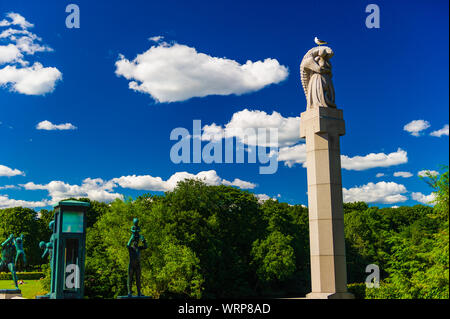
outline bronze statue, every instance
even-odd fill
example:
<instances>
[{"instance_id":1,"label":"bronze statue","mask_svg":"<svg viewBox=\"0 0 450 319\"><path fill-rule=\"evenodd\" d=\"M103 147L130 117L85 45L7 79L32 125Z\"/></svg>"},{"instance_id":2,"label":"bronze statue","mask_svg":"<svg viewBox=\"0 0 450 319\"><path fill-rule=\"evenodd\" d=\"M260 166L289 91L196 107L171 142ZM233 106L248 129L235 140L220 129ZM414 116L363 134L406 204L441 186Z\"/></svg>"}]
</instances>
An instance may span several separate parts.
<instances>
[{"instance_id":1,"label":"bronze statue","mask_svg":"<svg viewBox=\"0 0 450 319\"><path fill-rule=\"evenodd\" d=\"M18 236L15 240L16 257L15 258L15 265L17 268L18 264L19 258L21 258L23 263L22 264L23 267L26 267L27 264L26 257L23 247L23 234L21 234L19 238Z\"/></svg>"},{"instance_id":2,"label":"bronze statue","mask_svg":"<svg viewBox=\"0 0 450 319\"><path fill-rule=\"evenodd\" d=\"M135 276L137 291L137 296L141 297L141 276L140 255L140 251L147 248L147 243L144 236L140 235L140 228L138 224L139 220L136 218L134 218L133 223L131 230L132 233L127 245L129 253L128 279L127 283L128 289L128 297L132 297L132 290L133 280ZM139 245L140 241L142 241L142 246Z\"/></svg>"},{"instance_id":3,"label":"bronze statue","mask_svg":"<svg viewBox=\"0 0 450 319\"><path fill-rule=\"evenodd\" d=\"M43 260L47 255L50 256L50 267L52 274L53 272L53 253L52 255L53 249L53 243L55 235L54 225L54 221L49 222L49 228L52 232L52 234L50 238L50 241L46 243L47 242L41 241L39 244L40 249L43 249L44 251L41 257ZM39 298L46 299L50 297L51 296L51 292L49 292L43 296L39 296Z\"/></svg>"},{"instance_id":4,"label":"bronze statue","mask_svg":"<svg viewBox=\"0 0 450 319\"><path fill-rule=\"evenodd\" d=\"M50 241L46 243L47 242L41 241L39 244L40 249L43 249L44 251L41 257L43 260L48 254L50 257L50 266L52 270L53 268L53 264L52 260L53 256L52 254L53 248L53 243L55 235L54 232L54 221L51 221L49 224L49 228L52 232L52 234L50 238Z\"/></svg>"},{"instance_id":5,"label":"bronze statue","mask_svg":"<svg viewBox=\"0 0 450 319\"><path fill-rule=\"evenodd\" d=\"M6 268L10 271L12 275L12 279L14 282L16 289L19 289L18 284L15 266L16 249L15 244L15 239L13 234L11 234L8 239L5 240L1 245L2 250L2 254L0 262L0 271L4 269L2 268Z\"/></svg>"}]
</instances>

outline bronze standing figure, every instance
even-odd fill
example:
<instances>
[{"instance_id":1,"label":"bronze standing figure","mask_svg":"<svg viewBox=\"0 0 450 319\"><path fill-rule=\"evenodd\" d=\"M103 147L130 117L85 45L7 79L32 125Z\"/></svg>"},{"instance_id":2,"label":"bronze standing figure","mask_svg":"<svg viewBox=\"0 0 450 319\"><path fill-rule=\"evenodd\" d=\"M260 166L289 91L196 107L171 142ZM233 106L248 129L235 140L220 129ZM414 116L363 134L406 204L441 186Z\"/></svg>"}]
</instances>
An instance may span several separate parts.
<instances>
[{"instance_id":1,"label":"bronze standing figure","mask_svg":"<svg viewBox=\"0 0 450 319\"><path fill-rule=\"evenodd\" d=\"M6 268L11 272L12 276L12 280L14 281L15 287L17 289L19 289L18 284L15 265L16 249L16 241L13 234L11 234L8 239L5 240L1 245L2 250L2 254L0 262L0 271L1 271L5 268Z\"/></svg>"},{"instance_id":2,"label":"bronze standing figure","mask_svg":"<svg viewBox=\"0 0 450 319\"><path fill-rule=\"evenodd\" d=\"M136 279L137 296L142 297L141 288L141 275L140 254L142 250L147 248L147 243L144 236L140 235L140 228L138 224L139 222L136 217L133 221L133 225L131 229L132 234L127 244L127 246L129 253L128 279L127 283L128 289L128 297L132 297L132 290L133 280ZM139 243L142 242L142 245Z\"/></svg>"}]
</instances>

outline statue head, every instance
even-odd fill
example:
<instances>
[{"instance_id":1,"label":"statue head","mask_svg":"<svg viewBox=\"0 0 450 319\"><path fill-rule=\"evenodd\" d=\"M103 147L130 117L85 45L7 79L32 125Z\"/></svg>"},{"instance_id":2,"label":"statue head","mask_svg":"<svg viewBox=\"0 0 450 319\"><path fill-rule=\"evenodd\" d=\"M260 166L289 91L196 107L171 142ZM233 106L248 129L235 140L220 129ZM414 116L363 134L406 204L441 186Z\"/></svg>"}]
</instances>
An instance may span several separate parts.
<instances>
[{"instance_id":1,"label":"statue head","mask_svg":"<svg viewBox=\"0 0 450 319\"><path fill-rule=\"evenodd\" d=\"M323 47L318 47L316 52L317 56L319 56L325 59L330 59L334 54L334 53L331 48L325 46Z\"/></svg>"},{"instance_id":2,"label":"statue head","mask_svg":"<svg viewBox=\"0 0 450 319\"><path fill-rule=\"evenodd\" d=\"M332 49L330 47L326 46L319 46L311 49L306 53L302 60L301 65L301 70L303 64L308 62L309 59L312 59L317 62L317 61L321 59L328 60L332 57L333 57L334 53Z\"/></svg>"},{"instance_id":3,"label":"statue head","mask_svg":"<svg viewBox=\"0 0 450 319\"><path fill-rule=\"evenodd\" d=\"M46 243L43 241L42 240L39 244L40 249L45 249L46 247Z\"/></svg>"},{"instance_id":4,"label":"statue head","mask_svg":"<svg viewBox=\"0 0 450 319\"><path fill-rule=\"evenodd\" d=\"M138 226L139 220L138 218L134 218L133 220L133 224L136 226Z\"/></svg>"}]
</instances>

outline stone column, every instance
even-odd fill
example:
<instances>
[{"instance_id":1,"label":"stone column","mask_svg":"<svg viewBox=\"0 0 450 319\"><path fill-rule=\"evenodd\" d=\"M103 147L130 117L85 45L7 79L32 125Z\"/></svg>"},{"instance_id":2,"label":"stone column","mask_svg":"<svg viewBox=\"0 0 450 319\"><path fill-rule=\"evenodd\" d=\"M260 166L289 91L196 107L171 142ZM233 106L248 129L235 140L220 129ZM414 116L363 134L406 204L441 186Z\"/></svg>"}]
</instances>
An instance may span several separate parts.
<instances>
[{"instance_id":1,"label":"stone column","mask_svg":"<svg viewBox=\"0 0 450 319\"><path fill-rule=\"evenodd\" d=\"M346 133L342 110L328 107L316 107L309 109L301 114L300 134L302 138L306 138L306 156L308 191L308 203L309 217L311 272L312 292L305 297L313 299L353 298L352 294L347 292L347 283L343 212L343 204L339 138Z\"/></svg>"}]
</instances>

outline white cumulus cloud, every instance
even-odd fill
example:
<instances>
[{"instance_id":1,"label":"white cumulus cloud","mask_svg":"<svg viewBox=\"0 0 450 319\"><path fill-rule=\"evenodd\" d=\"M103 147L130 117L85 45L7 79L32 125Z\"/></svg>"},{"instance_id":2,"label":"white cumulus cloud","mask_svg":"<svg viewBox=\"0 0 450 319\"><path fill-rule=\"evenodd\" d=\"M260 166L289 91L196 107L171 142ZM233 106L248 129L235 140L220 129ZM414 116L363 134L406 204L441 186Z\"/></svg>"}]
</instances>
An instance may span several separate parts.
<instances>
[{"instance_id":1,"label":"white cumulus cloud","mask_svg":"<svg viewBox=\"0 0 450 319\"><path fill-rule=\"evenodd\" d=\"M403 129L408 132L412 135L418 137L416 136L420 136L420 132L430 127L430 123L428 121L422 120L413 120L404 126Z\"/></svg>"},{"instance_id":2,"label":"white cumulus cloud","mask_svg":"<svg viewBox=\"0 0 450 319\"><path fill-rule=\"evenodd\" d=\"M210 170L208 171L202 171L196 174L192 174L187 172L175 172L168 180L164 180L160 177L155 177L148 175L130 175L112 179L111 181L123 188L127 188L139 190L156 191L170 191L174 189L179 181L182 181L188 179L200 179L208 185L221 185L219 184L234 186L244 189L253 189L256 185L256 184L235 178L233 182L220 178L215 170Z\"/></svg>"},{"instance_id":3,"label":"white cumulus cloud","mask_svg":"<svg viewBox=\"0 0 450 319\"><path fill-rule=\"evenodd\" d=\"M202 140L219 140L223 138L230 138L235 137L244 144L253 145L278 147L284 147L291 146L301 141L299 135L300 117L285 117L274 110L271 115L263 111L246 109L233 113L231 120L223 126L214 123L203 126ZM276 131L277 136L271 136L271 130Z\"/></svg>"},{"instance_id":4,"label":"white cumulus cloud","mask_svg":"<svg viewBox=\"0 0 450 319\"><path fill-rule=\"evenodd\" d=\"M272 198L266 194L254 194L255 196L258 200L258 202L262 204L263 203L266 201L271 199L276 200L276 198Z\"/></svg>"},{"instance_id":5,"label":"white cumulus cloud","mask_svg":"<svg viewBox=\"0 0 450 319\"><path fill-rule=\"evenodd\" d=\"M77 127L70 123L60 124L57 125L47 120L45 120L40 122L36 125L36 129L39 130L75 130Z\"/></svg>"},{"instance_id":6,"label":"white cumulus cloud","mask_svg":"<svg viewBox=\"0 0 450 319\"><path fill-rule=\"evenodd\" d=\"M224 179L222 180L222 184L225 185L230 186L234 186L243 189L254 189L257 185L253 183L241 180L242 179L235 178L232 183Z\"/></svg>"},{"instance_id":7,"label":"white cumulus cloud","mask_svg":"<svg viewBox=\"0 0 450 319\"><path fill-rule=\"evenodd\" d=\"M233 60L225 58L213 57L206 54L197 52L195 48L175 43L171 44L160 42L130 61L121 54L116 62L116 75L125 77L129 81L129 89L148 94L158 102L172 102L188 100L193 97L204 97L210 95L227 95L234 94L239 95L259 90L268 85L279 83L287 78L289 70L275 59L268 58L263 61L253 62L249 60L243 65Z\"/></svg>"},{"instance_id":8,"label":"white cumulus cloud","mask_svg":"<svg viewBox=\"0 0 450 319\"><path fill-rule=\"evenodd\" d=\"M40 201L29 201L12 199L7 196L9 195L0 195L0 209L15 207L19 206L28 208L45 207L49 205L49 204L46 200Z\"/></svg>"},{"instance_id":9,"label":"white cumulus cloud","mask_svg":"<svg viewBox=\"0 0 450 319\"><path fill-rule=\"evenodd\" d=\"M33 55L38 52L54 51L49 46L40 43L42 39L27 29L34 26L18 13L8 13L7 18L0 21L0 27L10 26L10 28L3 30L0 34L0 41L9 43L0 45L0 65L8 64L0 69L0 86L6 87L11 91L28 95L43 95L53 91L57 82L62 79L62 73L55 67L45 67L40 63L36 61L30 66L30 62L24 57Z\"/></svg>"},{"instance_id":10,"label":"white cumulus cloud","mask_svg":"<svg viewBox=\"0 0 450 319\"><path fill-rule=\"evenodd\" d=\"M263 111L243 109L245 110L234 113L230 121L224 127L226 137L236 137L243 141L247 140L246 144L255 145L261 145L258 141L258 129L264 129L260 132L266 135L270 134L270 129L276 129L278 133L278 142L271 142L269 136L264 136L263 141L266 141L265 145L285 147L283 146L291 146L300 141L299 133L300 121L300 117L283 117L279 112L273 111L271 115Z\"/></svg>"},{"instance_id":11,"label":"white cumulus cloud","mask_svg":"<svg viewBox=\"0 0 450 319\"><path fill-rule=\"evenodd\" d=\"M30 28L34 26L34 25L27 21L24 17L17 13L11 12L6 15L9 19L10 20L5 19L1 20L0 23L0 27L10 26L13 25L17 25L24 29Z\"/></svg>"},{"instance_id":12,"label":"white cumulus cloud","mask_svg":"<svg viewBox=\"0 0 450 319\"><path fill-rule=\"evenodd\" d=\"M19 175L25 175L25 173L17 169L12 169L6 166L0 164L0 176L7 176L9 177Z\"/></svg>"},{"instance_id":13,"label":"white cumulus cloud","mask_svg":"<svg viewBox=\"0 0 450 319\"><path fill-rule=\"evenodd\" d=\"M148 175L129 175L127 176L123 176L118 178L114 178L112 181L120 186L120 187L138 190L159 191L167 191L165 180L164 182L161 177L155 177Z\"/></svg>"},{"instance_id":14,"label":"white cumulus cloud","mask_svg":"<svg viewBox=\"0 0 450 319\"><path fill-rule=\"evenodd\" d=\"M62 74L57 68L51 67L44 67L39 62L35 62L31 67L18 68L14 66L9 65L0 70L0 85L6 86L9 85L12 91L28 95L41 95L54 91L55 83L62 78Z\"/></svg>"},{"instance_id":15,"label":"white cumulus cloud","mask_svg":"<svg viewBox=\"0 0 450 319\"><path fill-rule=\"evenodd\" d=\"M150 37L149 40L150 41L155 42L159 42L165 37L161 36L152 36L154 37Z\"/></svg>"},{"instance_id":16,"label":"white cumulus cloud","mask_svg":"<svg viewBox=\"0 0 450 319\"><path fill-rule=\"evenodd\" d=\"M48 192L48 196L51 198L47 203L54 204L64 199L75 197L75 198L84 197L103 202L110 202L118 198L123 200L123 195L114 191L119 187L137 190L154 191L172 191L176 186L178 182L188 179L200 179L208 185L226 185L235 186L244 189L251 189L257 186L255 184L235 178L232 182L220 178L214 170L202 171L196 174L192 174L187 172L180 172L174 173L169 179L164 180L160 177L155 177L148 175L131 175L114 178L110 180L104 180L100 178L88 178L84 179L81 185L74 185L61 181L52 181L46 184L38 184L31 182L21 185L25 190L44 190Z\"/></svg>"},{"instance_id":17,"label":"white cumulus cloud","mask_svg":"<svg viewBox=\"0 0 450 319\"><path fill-rule=\"evenodd\" d=\"M360 186L356 186L349 189L343 188L343 196L344 202L350 202L363 201L367 203L377 203L390 204L407 201L407 196L401 195L407 191L404 185L393 182L388 182L380 181L382 182L375 183L369 182L368 184Z\"/></svg>"},{"instance_id":18,"label":"white cumulus cloud","mask_svg":"<svg viewBox=\"0 0 450 319\"><path fill-rule=\"evenodd\" d=\"M201 139L204 141L219 141L223 138L225 138L225 132L222 126L213 123L209 125L205 125L202 129L202 134Z\"/></svg>"},{"instance_id":19,"label":"white cumulus cloud","mask_svg":"<svg viewBox=\"0 0 450 319\"><path fill-rule=\"evenodd\" d=\"M432 176L436 176L440 173L434 170L422 170L420 171L419 171L417 175L421 177L427 177L429 173Z\"/></svg>"},{"instance_id":20,"label":"white cumulus cloud","mask_svg":"<svg viewBox=\"0 0 450 319\"><path fill-rule=\"evenodd\" d=\"M432 205L434 205L433 201L435 200L436 196L434 193L428 194L430 195L425 195L420 192L414 192L411 194L411 198L423 204Z\"/></svg>"},{"instance_id":21,"label":"white cumulus cloud","mask_svg":"<svg viewBox=\"0 0 450 319\"><path fill-rule=\"evenodd\" d=\"M284 162L286 166L291 167L295 165L296 164L303 164L304 168L305 167L306 159L306 144L297 144L299 145L283 147L279 149L278 156L278 161L280 161Z\"/></svg>"},{"instance_id":22,"label":"white cumulus cloud","mask_svg":"<svg viewBox=\"0 0 450 319\"><path fill-rule=\"evenodd\" d=\"M359 156L349 157L345 155L341 155L341 165L343 169L350 170L354 170L359 171L377 167L387 167L407 163L408 159L407 152L400 148L396 151L388 154L382 153L371 153L367 155L363 156Z\"/></svg>"},{"instance_id":23,"label":"white cumulus cloud","mask_svg":"<svg viewBox=\"0 0 450 319\"><path fill-rule=\"evenodd\" d=\"M122 199L124 195L112 192L115 184L110 181L105 181L99 178L94 179L86 178L81 185L71 185L62 181L52 181L47 184L36 184L31 182L21 185L27 190L46 190L51 198L50 204L54 204L64 199L71 197L89 197L90 199L105 202L110 202L117 198Z\"/></svg>"},{"instance_id":24,"label":"white cumulus cloud","mask_svg":"<svg viewBox=\"0 0 450 319\"><path fill-rule=\"evenodd\" d=\"M409 172L401 171L397 171L399 172L394 172L393 176L395 177L399 177L408 178L413 176L413 174Z\"/></svg>"},{"instance_id":25,"label":"white cumulus cloud","mask_svg":"<svg viewBox=\"0 0 450 319\"><path fill-rule=\"evenodd\" d=\"M432 136L438 137L445 136L449 136L449 124L445 124L444 127L438 130L434 131L429 134Z\"/></svg>"},{"instance_id":26,"label":"white cumulus cloud","mask_svg":"<svg viewBox=\"0 0 450 319\"><path fill-rule=\"evenodd\" d=\"M279 147L278 154L278 161L283 162L287 167L292 167L296 164L302 164L305 168L306 156L306 146L300 138L300 117L285 117L273 110L272 114L259 110L250 110L246 108L233 114L231 119L228 123L221 125L214 123L203 126L202 140L219 140L225 138L235 137L243 143L249 145ZM396 165L408 163L407 152L400 148L396 151L388 154L382 153L371 153L364 156L357 156L351 157L344 155L341 156L341 165L343 169L359 171L377 167L388 167ZM277 138L271 136L271 129L277 131Z\"/></svg>"},{"instance_id":27,"label":"white cumulus cloud","mask_svg":"<svg viewBox=\"0 0 450 319\"><path fill-rule=\"evenodd\" d=\"M23 56L19 49L14 45L10 43L11 44L5 45L0 45L0 65L6 63L17 62L21 60Z\"/></svg>"},{"instance_id":28,"label":"white cumulus cloud","mask_svg":"<svg viewBox=\"0 0 450 319\"><path fill-rule=\"evenodd\" d=\"M16 189L20 188L14 185L3 185L5 186L0 186L0 190L5 189Z\"/></svg>"}]
</instances>

